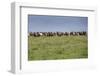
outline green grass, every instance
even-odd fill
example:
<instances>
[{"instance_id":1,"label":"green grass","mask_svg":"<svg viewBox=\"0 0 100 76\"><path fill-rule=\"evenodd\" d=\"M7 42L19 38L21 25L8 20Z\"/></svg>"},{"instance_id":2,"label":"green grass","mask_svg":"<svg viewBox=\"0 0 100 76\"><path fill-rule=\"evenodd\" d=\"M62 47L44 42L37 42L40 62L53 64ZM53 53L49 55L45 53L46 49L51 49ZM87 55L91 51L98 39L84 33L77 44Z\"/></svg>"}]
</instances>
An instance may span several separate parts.
<instances>
[{"instance_id":1,"label":"green grass","mask_svg":"<svg viewBox=\"0 0 100 76\"><path fill-rule=\"evenodd\" d=\"M46 36L40 37L35 37L29 36L28 39L28 60L48 60L63 59L74 59L79 58L77 59L82 58L87 58L88 56L88 51L87 40L87 36L65 36L57 37L59 36L47 37Z\"/></svg>"}]
</instances>

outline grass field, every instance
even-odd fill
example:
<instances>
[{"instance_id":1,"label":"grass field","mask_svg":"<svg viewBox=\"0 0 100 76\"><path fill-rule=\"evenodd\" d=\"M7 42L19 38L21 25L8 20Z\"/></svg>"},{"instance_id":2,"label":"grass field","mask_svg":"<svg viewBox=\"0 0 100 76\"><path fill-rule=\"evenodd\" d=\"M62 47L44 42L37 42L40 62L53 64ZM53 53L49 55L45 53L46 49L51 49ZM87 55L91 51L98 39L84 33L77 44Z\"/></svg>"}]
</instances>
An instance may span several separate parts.
<instances>
[{"instance_id":1,"label":"grass field","mask_svg":"<svg viewBox=\"0 0 100 76\"><path fill-rule=\"evenodd\" d=\"M74 59L78 58L76 59L83 58L87 58L88 56L88 49L87 40L87 36L65 36L57 37L59 36L48 37L44 36L40 37L35 37L29 36L28 39L28 60L48 60L63 59Z\"/></svg>"}]
</instances>

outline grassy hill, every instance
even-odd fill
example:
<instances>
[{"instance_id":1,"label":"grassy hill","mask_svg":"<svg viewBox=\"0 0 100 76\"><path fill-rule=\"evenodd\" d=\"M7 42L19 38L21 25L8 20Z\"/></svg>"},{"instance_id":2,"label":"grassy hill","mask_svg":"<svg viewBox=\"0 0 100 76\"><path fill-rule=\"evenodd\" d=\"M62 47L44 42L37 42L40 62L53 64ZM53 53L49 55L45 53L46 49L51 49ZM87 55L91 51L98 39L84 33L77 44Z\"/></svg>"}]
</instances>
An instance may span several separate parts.
<instances>
[{"instance_id":1,"label":"grassy hill","mask_svg":"<svg viewBox=\"0 0 100 76\"><path fill-rule=\"evenodd\" d=\"M28 39L28 60L48 60L63 59L74 59L79 58L77 59L82 58L87 58L88 56L88 47L87 42L88 42L87 40L87 36L65 36L57 37L59 36L48 37L44 36L38 37L29 36Z\"/></svg>"}]
</instances>

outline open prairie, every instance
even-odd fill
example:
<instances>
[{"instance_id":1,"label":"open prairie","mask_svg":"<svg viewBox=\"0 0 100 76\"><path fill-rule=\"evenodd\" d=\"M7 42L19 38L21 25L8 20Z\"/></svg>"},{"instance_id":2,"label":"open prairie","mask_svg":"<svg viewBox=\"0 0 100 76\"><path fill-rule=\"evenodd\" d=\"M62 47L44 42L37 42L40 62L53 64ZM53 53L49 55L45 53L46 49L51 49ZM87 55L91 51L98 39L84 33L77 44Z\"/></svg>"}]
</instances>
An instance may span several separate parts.
<instances>
[{"instance_id":1,"label":"open prairie","mask_svg":"<svg viewBox=\"0 0 100 76\"><path fill-rule=\"evenodd\" d=\"M87 42L88 44L87 36L63 36L59 37L59 36L48 37L44 36L38 37L29 36L28 39L28 60L49 60L64 59L72 59L87 58L88 56L88 46Z\"/></svg>"}]
</instances>

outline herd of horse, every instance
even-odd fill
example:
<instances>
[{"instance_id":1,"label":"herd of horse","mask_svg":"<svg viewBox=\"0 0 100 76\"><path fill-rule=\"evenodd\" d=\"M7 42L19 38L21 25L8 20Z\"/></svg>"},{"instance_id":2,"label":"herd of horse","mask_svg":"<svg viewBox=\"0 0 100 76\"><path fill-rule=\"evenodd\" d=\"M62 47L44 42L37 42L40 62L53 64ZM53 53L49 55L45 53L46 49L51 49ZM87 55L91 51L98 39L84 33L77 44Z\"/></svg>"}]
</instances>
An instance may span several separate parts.
<instances>
[{"instance_id":1,"label":"herd of horse","mask_svg":"<svg viewBox=\"0 0 100 76\"><path fill-rule=\"evenodd\" d=\"M29 32L28 36L38 37L43 36L87 36L87 32L83 31L81 32Z\"/></svg>"}]
</instances>

